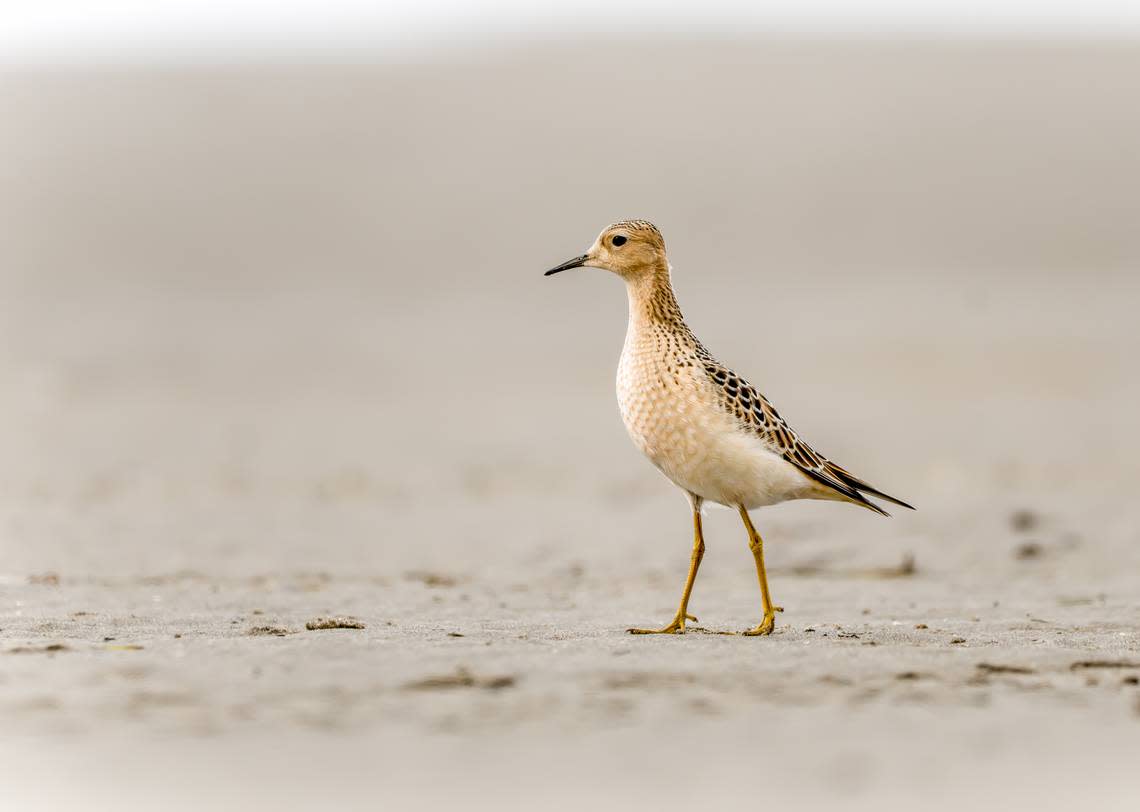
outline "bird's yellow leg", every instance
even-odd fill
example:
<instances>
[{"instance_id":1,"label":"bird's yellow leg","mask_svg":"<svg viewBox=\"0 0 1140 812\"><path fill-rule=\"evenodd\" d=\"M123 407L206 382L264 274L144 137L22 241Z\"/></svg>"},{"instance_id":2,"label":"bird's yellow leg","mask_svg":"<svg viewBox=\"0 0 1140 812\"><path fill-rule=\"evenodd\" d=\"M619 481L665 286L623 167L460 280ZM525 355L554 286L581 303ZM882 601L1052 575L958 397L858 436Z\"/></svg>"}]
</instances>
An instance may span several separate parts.
<instances>
[{"instance_id":1,"label":"bird's yellow leg","mask_svg":"<svg viewBox=\"0 0 1140 812\"><path fill-rule=\"evenodd\" d=\"M705 549L703 538L701 511L701 501L694 498L693 506L694 542L689 569L679 607L675 616L671 622L663 628L655 629L629 628L628 632L632 634L673 634L684 633L684 626L686 618L696 622L697 618L687 613L687 608L699 566L703 557Z\"/></svg>"},{"instance_id":2,"label":"bird's yellow leg","mask_svg":"<svg viewBox=\"0 0 1140 812\"><path fill-rule=\"evenodd\" d=\"M759 625L742 633L747 636L766 635L771 634L775 625L775 612L783 612L783 607L773 605L770 594L766 576L766 571L763 554L763 541L751 522L749 514L743 506L737 506L749 536L749 545L755 560L762 600L763 618Z\"/></svg>"}]
</instances>

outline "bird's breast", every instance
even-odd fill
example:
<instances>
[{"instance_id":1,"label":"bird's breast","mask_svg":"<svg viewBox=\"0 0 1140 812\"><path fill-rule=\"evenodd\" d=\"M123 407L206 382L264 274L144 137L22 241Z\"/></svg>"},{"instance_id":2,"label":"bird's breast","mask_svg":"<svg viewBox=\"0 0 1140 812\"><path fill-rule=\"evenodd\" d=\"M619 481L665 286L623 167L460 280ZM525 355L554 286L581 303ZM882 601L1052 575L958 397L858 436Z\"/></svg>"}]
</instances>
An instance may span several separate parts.
<instances>
[{"instance_id":1,"label":"bird's breast","mask_svg":"<svg viewBox=\"0 0 1140 812\"><path fill-rule=\"evenodd\" d=\"M737 432L730 417L719 409L702 365L677 342L651 332L628 335L619 365L617 379L617 394L624 424L633 442L657 467L682 487L689 487L700 475L720 437Z\"/></svg>"},{"instance_id":2,"label":"bird's breast","mask_svg":"<svg viewBox=\"0 0 1140 812\"><path fill-rule=\"evenodd\" d=\"M682 489L716 503L754 507L795 497L808 481L788 463L770 450L757 433L746 431L734 417L718 403L716 393L699 358L675 338L643 330L628 333L618 369L617 393L623 421L633 442L657 468Z\"/></svg>"}]
</instances>

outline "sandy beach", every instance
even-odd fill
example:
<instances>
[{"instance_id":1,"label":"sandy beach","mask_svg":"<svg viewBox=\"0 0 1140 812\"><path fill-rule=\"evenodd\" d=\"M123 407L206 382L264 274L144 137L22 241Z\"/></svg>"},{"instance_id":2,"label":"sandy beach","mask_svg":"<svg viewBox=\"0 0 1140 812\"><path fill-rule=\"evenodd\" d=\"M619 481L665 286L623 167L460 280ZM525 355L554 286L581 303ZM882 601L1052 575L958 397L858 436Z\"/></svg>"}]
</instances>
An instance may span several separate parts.
<instances>
[{"instance_id":1,"label":"sandy beach","mask_svg":"<svg viewBox=\"0 0 1140 812\"><path fill-rule=\"evenodd\" d=\"M780 803L802 808L1136 808L1140 785L1140 515L1133 490L1140 474L1137 208L1140 49L1120 44L913 44L744 41L676 46L658 70L653 47L625 63L610 52L525 51L383 66L275 66L82 74L12 71L0 78L0 222L0 757L10 808L154 809L419 808L712 808ZM612 391L627 306L619 281L595 271L543 279L542 270L583 250L609 220L648 217L664 230L685 315L711 350L757 384L814 447L919 509L886 519L839 504L795 503L757 512L776 602L786 607L770 639L715 634L756 624L760 602L745 535L731 511L709 511L707 555L691 602L699 627L680 637L632 638L624 629L668 620L690 557L687 504L625 438ZM620 126L578 115L614 75L645 110Z\"/></svg>"}]
</instances>

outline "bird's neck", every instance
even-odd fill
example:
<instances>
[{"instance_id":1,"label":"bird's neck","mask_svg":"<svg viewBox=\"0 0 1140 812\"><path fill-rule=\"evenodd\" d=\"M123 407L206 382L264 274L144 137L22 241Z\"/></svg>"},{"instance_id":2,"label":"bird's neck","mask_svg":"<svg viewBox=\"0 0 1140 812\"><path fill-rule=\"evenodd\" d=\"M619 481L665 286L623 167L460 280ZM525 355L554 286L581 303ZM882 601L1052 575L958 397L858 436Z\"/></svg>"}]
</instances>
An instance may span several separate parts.
<instances>
[{"instance_id":1,"label":"bird's neck","mask_svg":"<svg viewBox=\"0 0 1140 812\"><path fill-rule=\"evenodd\" d=\"M662 263L645 272L626 279L629 307L629 331L655 326L663 326L669 328L683 328L685 324L670 278L670 266L666 263Z\"/></svg>"}]
</instances>

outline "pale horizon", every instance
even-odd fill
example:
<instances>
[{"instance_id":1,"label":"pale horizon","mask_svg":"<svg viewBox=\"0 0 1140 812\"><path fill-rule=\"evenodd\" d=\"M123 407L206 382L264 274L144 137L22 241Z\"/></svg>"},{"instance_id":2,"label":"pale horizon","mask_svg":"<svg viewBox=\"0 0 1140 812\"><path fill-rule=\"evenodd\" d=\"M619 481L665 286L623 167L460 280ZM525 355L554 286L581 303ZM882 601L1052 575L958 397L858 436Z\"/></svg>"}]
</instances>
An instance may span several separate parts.
<instances>
[{"instance_id":1,"label":"pale horizon","mask_svg":"<svg viewBox=\"0 0 1140 812\"><path fill-rule=\"evenodd\" d=\"M264 0L131 2L124 0L90 3L52 0L0 9L0 65L153 64L271 59L283 56L384 60L482 43L514 45L591 35L648 37L658 35L709 37L736 35L1130 38L1140 36L1140 5L1107 0L1081 4L937 0L919 5L889 0L791 2L780 0L759 7L743 0L710 0L698 8L638 0L614 8L600 0L554 2L540 7L519 0L467 3L456 0L368 3L357 0L334 0L324 3L271 3Z\"/></svg>"}]
</instances>

